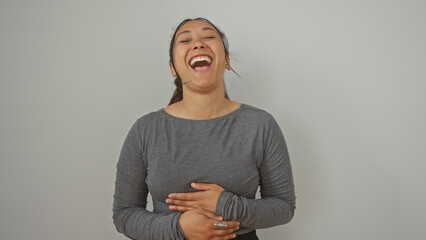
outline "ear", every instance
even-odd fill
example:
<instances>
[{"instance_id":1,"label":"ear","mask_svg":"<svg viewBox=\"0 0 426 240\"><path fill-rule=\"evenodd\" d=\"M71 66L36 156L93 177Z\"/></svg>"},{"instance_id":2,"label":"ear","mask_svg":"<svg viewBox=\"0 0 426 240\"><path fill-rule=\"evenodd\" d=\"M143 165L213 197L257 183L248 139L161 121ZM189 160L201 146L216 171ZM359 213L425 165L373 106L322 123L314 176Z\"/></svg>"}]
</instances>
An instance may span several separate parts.
<instances>
[{"instance_id":1,"label":"ear","mask_svg":"<svg viewBox=\"0 0 426 240\"><path fill-rule=\"evenodd\" d=\"M230 63L230 61L229 54L227 55L226 55L225 59L226 57L225 67L227 70L231 70Z\"/></svg>"},{"instance_id":2,"label":"ear","mask_svg":"<svg viewBox=\"0 0 426 240\"><path fill-rule=\"evenodd\" d=\"M169 61L169 66L173 77L174 77L178 76L176 74L176 72L174 68L172 63L170 62Z\"/></svg>"}]
</instances>

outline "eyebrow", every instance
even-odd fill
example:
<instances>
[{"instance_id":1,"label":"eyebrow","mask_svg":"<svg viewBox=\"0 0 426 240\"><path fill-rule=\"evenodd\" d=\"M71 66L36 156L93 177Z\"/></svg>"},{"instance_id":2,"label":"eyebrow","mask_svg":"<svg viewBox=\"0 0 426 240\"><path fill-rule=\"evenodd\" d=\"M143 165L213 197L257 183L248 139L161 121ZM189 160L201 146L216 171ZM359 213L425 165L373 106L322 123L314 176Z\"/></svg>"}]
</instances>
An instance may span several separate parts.
<instances>
[{"instance_id":1,"label":"eyebrow","mask_svg":"<svg viewBox=\"0 0 426 240\"><path fill-rule=\"evenodd\" d=\"M186 31L183 31L176 36L176 38L182 34L186 34L192 32L188 30L184 30ZM211 30L213 31L215 30L209 27L203 27L201 31Z\"/></svg>"}]
</instances>

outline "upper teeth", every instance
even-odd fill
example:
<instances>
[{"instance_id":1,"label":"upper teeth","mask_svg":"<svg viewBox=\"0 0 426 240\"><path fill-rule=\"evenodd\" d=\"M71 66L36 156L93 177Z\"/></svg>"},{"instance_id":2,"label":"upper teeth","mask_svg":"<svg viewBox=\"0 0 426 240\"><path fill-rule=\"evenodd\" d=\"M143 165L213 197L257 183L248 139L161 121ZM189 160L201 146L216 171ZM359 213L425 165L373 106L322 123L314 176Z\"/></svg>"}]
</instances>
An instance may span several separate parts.
<instances>
[{"instance_id":1,"label":"upper teeth","mask_svg":"<svg viewBox=\"0 0 426 240\"><path fill-rule=\"evenodd\" d=\"M190 64L192 66L196 63L194 62L202 61L206 61L210 64L212 61L210 57L208 56L197 56L199 57L195 57L191 59Z\"/></svg>"}]
</instances>

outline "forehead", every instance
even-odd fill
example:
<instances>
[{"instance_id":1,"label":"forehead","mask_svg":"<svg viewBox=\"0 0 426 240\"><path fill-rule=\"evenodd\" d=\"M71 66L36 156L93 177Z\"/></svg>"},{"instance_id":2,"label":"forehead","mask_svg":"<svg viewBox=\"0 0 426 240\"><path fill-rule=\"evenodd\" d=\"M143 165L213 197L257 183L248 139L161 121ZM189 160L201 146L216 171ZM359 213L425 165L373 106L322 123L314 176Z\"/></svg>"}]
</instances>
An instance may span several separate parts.
<instances>
[{"instance_id":1,"label":"forehead","mask_svg":"<svg viewBox=\"0 0 426 240\"><path fill-rule=\"evenodd\" d=\"M194 20L186 23L182 26L180 28L176 33L176 36L184 32L195 32L204 30L208 29L212 29L213 31L217 33L217 32L213 26L203 21L198 20Z\"/></svg>"}]
</instances>

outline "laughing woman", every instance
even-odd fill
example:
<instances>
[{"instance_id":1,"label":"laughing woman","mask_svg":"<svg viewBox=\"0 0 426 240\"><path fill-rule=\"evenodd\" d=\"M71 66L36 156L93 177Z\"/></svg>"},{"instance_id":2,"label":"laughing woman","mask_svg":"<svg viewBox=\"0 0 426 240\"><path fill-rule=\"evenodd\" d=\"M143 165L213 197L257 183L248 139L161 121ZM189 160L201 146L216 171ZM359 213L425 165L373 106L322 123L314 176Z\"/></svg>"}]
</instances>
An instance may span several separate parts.
<instances>
[{"instance_id":1,"label":"laughing woman","mask_svg":"<svg viewBox=\"0 0 426 240\"><path fill-rule=\"evenodd\" d=\"M149 240L172 239L242 239L253 240L258 239L255 229L267 228L287 223L293 218L295 207L295 195L291 165L285 139L279 126L271 114L259 108L230 100L226 92L223 76L225 69L231 70L228 45L224 34L205 18L185 19L176 29L170 44L170 68L175 81L176 89L168 106L140 117L132 126L124 142L117 165L117 170L113 208L113 221L118 231L131 239ZM146 210L148 192L152 194L153 212ZM259 185L262 198L254 199Z\"/></svg>"}]
</instances>

